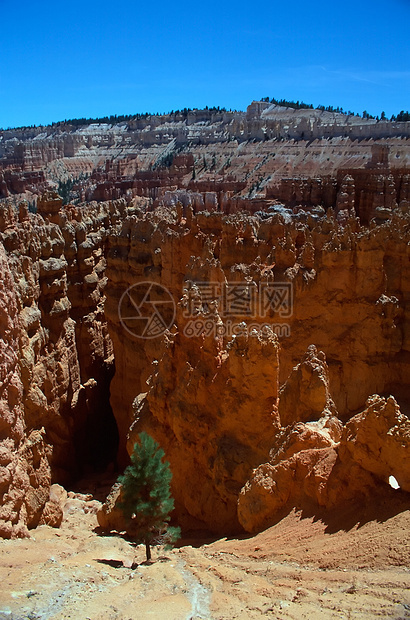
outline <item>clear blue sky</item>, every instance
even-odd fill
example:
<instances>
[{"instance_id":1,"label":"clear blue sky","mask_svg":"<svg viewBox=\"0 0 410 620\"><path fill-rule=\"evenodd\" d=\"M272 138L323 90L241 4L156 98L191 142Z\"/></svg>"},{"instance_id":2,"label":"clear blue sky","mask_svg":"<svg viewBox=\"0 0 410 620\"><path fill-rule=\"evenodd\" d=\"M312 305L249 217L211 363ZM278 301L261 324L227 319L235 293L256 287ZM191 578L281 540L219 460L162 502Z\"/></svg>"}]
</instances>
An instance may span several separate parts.
<instances>
[{"instance_id":1,"label":"clear blue sky","mask_svg":"<svg viewBox=\"0 0 410 620\"><path fill-rule=\"evenodd\" d=\"M365 109L375 116L384 110L387 115L410 109L410 0L363 0L336 2L287 0L180 2L96 1L0 0L1 29L0 42L0 127L48 123L69 118L145 112L163 112L185 107L221 106L244 110L251 101L265 96L338 106L361 113Z\"/></svg>"}]
</instances>

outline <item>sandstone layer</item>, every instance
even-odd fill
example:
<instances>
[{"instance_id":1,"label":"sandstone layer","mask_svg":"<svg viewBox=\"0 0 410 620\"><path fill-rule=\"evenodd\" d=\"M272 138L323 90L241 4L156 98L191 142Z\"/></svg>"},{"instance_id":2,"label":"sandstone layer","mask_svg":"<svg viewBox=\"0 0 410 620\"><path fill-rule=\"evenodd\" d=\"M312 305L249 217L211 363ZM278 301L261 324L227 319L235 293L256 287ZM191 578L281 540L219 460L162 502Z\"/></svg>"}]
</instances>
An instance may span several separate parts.
<instances>
[{"instance_id":1,"label":"sandstone layer","mask_svg":"<svg viewBox=\"0 0 410 620\"><path fill-rule=\"evenodd\" d=\"M61 210L61 198L51 193L43 196L38 205L38 215L30 214L24 202L17 213L10 204L2 205L0 211L1 293L1 442L1 485L2 503L0 521L2 535L13 536L26 532L25 526L32 527L38 524L49 499L51 481L66 482L93 465L115 460L116 443L115 438L116 428L109 405L109 384L113 369L112 346L107 330L104 315L105 260L104 245L110 224L124 212L125 204L99 206L95 204L81 210L73 208Z\"/></svg>"},{"instance_id":2,"label":"sandstone layer","mask_svg":"<svg viewBox=\"0 0 410 620\"><path fill-rule=\"evenodd\" d=\"M408 490L410 481L409 443L410 435L410 420L403 414L393 396L386 399L374 395L367 401L365 410L350 419L344 428L338 419L324 409L321 416L317 414L308 422L294 422L282 429L278 434L268 462L255 469L241 492L238 503L238 516L240 522L248 532L261 531L275 522L293 507L319 506L330 509L356 502L365 505L369 498L385 485L386 493L391 475L403 490Z\"/></svg>"},{"instance_id":3,"label":"sandstone layer","mask_svg":"<svg viewBox=\"0 0 410 620\"><path fill-rule=\"evenodd\" d=\"M409 491L408 386L410 359L409 299L410 179L409 123L359 122L358 118L317 112L296 112L256 103L243 113L204 110L133 119L121 124L19 129L0 133L0 535L10 537L23 536L40 522L58 524L61 517L54 482L64 483L91 469L123 467L140 430L147 430L161 443L172 466L176 516L183 528L201 528L225 534L243 529L255 531L273 522L281 512L306 503L323 508L366 497L394 477L404 491ZM100 516L101 526L121 528L113 495ZM149 316L149 330L142 339L137 327Z\"/></svg>"},{"instance_id":4,"label":"sandstone layer","mask_svg":"<svg viewBox=\"0 0 410 620\"><path fill-rule=\"evenodd\" d=\"M387 217L385 210L409 201L408 182L410 123L378 122L345 115L314 110L296 110L254 102L246 112L195 110L159 116L147 116L116 124L92 124L78 127L65 123L39 128L22 128L0 132L0 197L12 197L23 193L34 203L47 186L59 187L70 181L73 201L107 200L133 196L147 196L155 206L169 202L175 189L190 190L185 199L198 209L217 208L227 213L243 209L251 210L266 209L279 201L291 206L302 204L310 206L338 206L343 212L346 199L364 221L378 216ZM348 185L353 174L353 187Z\"/></svg>"},{"instance_id":5,"label":"sandstone layer","mask_svg":"<svg viewBox=\"0 0 410 620\"><path fill-rule=\"evenodd\" d=\"M365 407L369 394L394 393L408 412L404 388L408 374L408 257L409 219L402 215L370 230L353 218L342 224L327 216L319 220L296 218L286 224L280 215L265 219L245 215L225 216L215 213L193 215L190 209L175 211L160 211L126 219L120 233L110 238L106 314L116 357L116 373L111 386L111 401L123 442L128 432L129 453L140 430L149 430L164 448L174 474L173 489L179 517L187 525L227 532L237 529L237 503L239 497L239 521L248 530L259 526L248 524L241 492L258 460L289 433L301 444L289 463L285 452L277 466L283 473L283 498L278 490L268 492L274 503L265 509L271 517L289 501L298 504L301 494L292 495L292 484L299 488L302 479L309 488L306 495L325 507L370 492L379 482L372 477L373 470L352 458L336 464L344 421ZM120 301L125 291L146 279L168 288L176 304L176 320L163 338L145 340L134 336L121 319ZM249 307L236 308L237 333L232 333L226 299L214 293L232 283L255 301L265 285L290 286L293 307L282 317L279 306L261 316L258 302L249 316ZM262 475L274 481L277 472L267 460ZM393 470L391 461L378 479L386 483ZM400 442L407 432L402 424L399 431ZM263 523L263 508L255 501ZM384 442L389 429L380 432ZM295 467L299 477L292 483ZM324 353L312 346L315 342Z\"/></svg>"}]
</instances>

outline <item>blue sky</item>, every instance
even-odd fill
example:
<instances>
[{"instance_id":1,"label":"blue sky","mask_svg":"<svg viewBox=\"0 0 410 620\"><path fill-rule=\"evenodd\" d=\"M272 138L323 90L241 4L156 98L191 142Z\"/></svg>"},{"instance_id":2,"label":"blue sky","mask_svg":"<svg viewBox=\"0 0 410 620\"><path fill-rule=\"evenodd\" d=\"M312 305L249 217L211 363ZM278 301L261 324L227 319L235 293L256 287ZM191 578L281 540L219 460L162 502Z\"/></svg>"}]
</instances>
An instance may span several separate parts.
<instances>
[{"instance_id":1,"label":"blue sky","mask_svg":"<svg viewBox=\"0 0 410 620\"><path fill-rule=\"evenodd\" d=\"M287 0L219 2L150 2L75 0L68 2L0 0L1 29L0 44L0 127L50 123L67 118L168 111L185 107L223 106L229 109L245 109L252 100L267 96L343 107L360 113L365 109L375 116L384 110L387 115L410 109L410 0L336 2Z\"/></svg>"}]
</instances>

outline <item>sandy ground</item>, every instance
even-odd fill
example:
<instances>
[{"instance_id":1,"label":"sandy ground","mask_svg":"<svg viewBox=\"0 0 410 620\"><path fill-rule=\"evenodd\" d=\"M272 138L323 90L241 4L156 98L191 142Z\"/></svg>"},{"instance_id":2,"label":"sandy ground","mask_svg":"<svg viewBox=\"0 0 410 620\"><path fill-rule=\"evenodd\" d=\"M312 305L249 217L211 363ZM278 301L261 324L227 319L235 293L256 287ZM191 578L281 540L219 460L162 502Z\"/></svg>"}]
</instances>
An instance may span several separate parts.
<instances>
[{"instance_id":1,"label":"sandy ground","mask_svg":"<svg viewBox=\"0 0 410 620\"><path fill-rule=\"evenodd\" d=\"M410 498L399 491L392 491L387 497L375 498L372 505L357 507L351 506L332 515L313 516L307 511L292 511L271 528L256 536L246 538L203 542L196 540L187 541L171 551L153 550L153 563L145 564L145 549L141 546L135 547L119 536L99 535L95 513L100 502L72 493L66 505L64 521L60 530L42 526L33 531L30 539L0 541L0 619L66 620L202 619L315 619L410 618Z\"/></svg>"}]
</instances>

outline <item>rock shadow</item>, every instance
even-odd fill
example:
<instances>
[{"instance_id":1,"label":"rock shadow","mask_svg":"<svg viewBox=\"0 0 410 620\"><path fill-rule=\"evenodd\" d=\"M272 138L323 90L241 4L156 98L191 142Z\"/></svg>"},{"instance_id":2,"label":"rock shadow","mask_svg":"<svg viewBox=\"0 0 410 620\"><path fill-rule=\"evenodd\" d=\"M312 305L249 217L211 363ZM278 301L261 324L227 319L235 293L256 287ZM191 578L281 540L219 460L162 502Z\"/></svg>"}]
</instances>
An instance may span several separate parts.
<instances>
[{"instance_id":1,"label":"rock shadow","mask_svg":"<svg viewBox=\"0 0 410 620\"><path fill-rule=\"evenodd\" d=\"M325 533L332 534L341 531L347 532L356 528L360 528L370 522L375 521L379 523L383 523L401 513L410 509L410 494L399 489L395 490L387 486L381 489L370 497L364 497L348 503L342 504L332 509L321 509L317 507L307 506L302 507L301 518L313 518L313 522L320 521L326 525Z\"/></svg>"}]
</instances>

